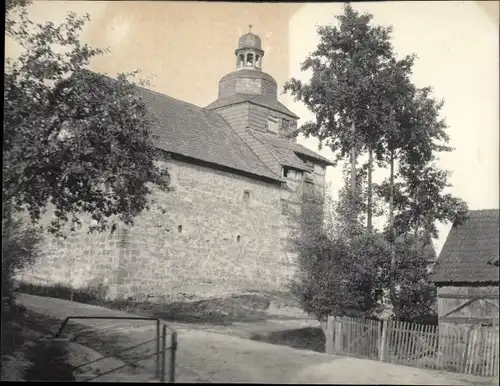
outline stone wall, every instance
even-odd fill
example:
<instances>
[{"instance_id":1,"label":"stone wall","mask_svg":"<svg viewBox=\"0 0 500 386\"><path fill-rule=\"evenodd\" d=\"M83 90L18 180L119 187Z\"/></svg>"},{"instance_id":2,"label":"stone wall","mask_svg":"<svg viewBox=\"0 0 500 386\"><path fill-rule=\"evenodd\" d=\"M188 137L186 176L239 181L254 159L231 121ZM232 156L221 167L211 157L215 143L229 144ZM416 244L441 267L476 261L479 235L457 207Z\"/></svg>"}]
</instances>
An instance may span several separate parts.
<instances>
[{"instance_id":1,"label":"stone wall","mask_svg":"<svg viewBox=\"0 0 500 386\"><path fill-rule=\"evenodd\" d=\"M45 247L46 256L24 275L24 281L60 282L79 287L102 284L106 286L110 297L126 297L134 293L189 292L189 289L229 290L234 289L259 289L280 290L285 289L293 269L285 254L280 251L280 230L283 225L280 200L282 188L277 185L178 161L168 161L175 191L168 193L158 192L154 194L155 203L150 210L139 217L133 227L121 227L113 235L105 234L87 235L85 227L64 242L59 242L47 235Z\"/></svg>"}]
</instances>

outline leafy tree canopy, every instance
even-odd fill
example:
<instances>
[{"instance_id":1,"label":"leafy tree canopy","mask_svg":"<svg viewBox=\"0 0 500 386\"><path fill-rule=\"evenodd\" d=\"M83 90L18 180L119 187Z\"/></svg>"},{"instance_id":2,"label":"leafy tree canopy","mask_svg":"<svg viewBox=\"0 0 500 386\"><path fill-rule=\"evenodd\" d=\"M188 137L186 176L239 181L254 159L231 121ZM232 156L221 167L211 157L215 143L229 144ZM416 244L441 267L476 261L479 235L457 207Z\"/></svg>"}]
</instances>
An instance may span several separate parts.
<instances>
[{"instance_id":1,"label":"leafy tree canopy","mask_svg":"<svg viewBox=\"0 0 500 386\"><path fill-rule=\"evenodd\" d=\"M7 35L23 48L19 58L6 60L4 79L4 151L3 217L13 210L27 210L33 223L37 223L48 204L53 204L55 217L47 230L57 234L64 223L69 222L73 228L81 222L80 214L89 214L95 223L90 230L114 230L116 224L109 219L118 218L128 224L133 223L133 218L148 206L148 197L154 185L168 191L168 171L155 163L156 158L164 156L154 145L150 134L151 122L138 88L129 78L136 73L120 74L116 80L88 71L87 66L94 57L104 54L106 50L92 48L81 42L79 35L89 16L79 17L71 12L60 25L50 21L43 24L35 24L28 18L27 1L11 0L7 2Z\"/></svg>"}]
</instances>

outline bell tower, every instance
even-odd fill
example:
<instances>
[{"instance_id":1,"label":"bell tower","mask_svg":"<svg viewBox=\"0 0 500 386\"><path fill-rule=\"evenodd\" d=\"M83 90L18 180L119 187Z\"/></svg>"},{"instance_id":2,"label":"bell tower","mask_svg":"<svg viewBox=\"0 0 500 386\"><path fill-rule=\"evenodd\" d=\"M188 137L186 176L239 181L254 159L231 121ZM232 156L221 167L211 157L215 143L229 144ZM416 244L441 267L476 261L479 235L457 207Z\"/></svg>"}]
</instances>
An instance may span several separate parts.
<instances>
[{"instance_id":1,"label":"bell tower","mask_svg":"<svg viewBox=\"0 0 500 386\"><path fill-rule=\"evenodd\" d=\"M261 45L261 39L256 35L251 32L252 26L253 25L249 25L249 32L245 34L240 37L238 43L238 48L234 51L237 58L237 70L262 70L262 59L264 55Z\"/></svg>"},{"instance_id":2,"label":"bell tower","mask_svg":"<svg viewBox=\"0 0 500 386\"><path fill-rule=\"evenodd\" d=\"M221 78L219 82L218 99L205 108L219 113L238 133L244 133L250 130L293 140L296 138L291 135L296 130L298 117L278 101L278 86L276 80L269 74L262 70L262 61L265 53L262 47L261 38L252 32L251 24L248 32L239 37L237 47L234 52L237 60L235 70Z\"/></svg>"}]
</instances>

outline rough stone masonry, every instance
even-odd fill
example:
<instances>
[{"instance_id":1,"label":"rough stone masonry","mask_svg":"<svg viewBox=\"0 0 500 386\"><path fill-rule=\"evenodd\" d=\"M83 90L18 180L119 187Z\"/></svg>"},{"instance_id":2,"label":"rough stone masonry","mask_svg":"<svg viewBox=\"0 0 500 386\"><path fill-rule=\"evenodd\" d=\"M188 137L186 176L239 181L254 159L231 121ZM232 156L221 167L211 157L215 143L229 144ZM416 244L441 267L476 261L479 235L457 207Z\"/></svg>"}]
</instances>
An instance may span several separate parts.
<instances>
[{"instance_id":1,"label":"rough stone masonry","mask_svg":"<svg viewBox=\"0 0 500 386\"><path fill-rule=\"evenodd\" d=\"M44 257L22 275L22 280L47 284L63 283L77 288L100 286L110 298L133 296L139 294L160 294L176 292L223 291L249 289L286 290L295 266L294 255L287 244L287 236L290 231L286 213L290 208L300 210L304 191L323 193L326 167L333 163L296 142L297 116L278 101L276 80L261 70L263 53L259 36L250 33L241 36L236 53L238 60L236 70L222 78L219 85L219 98L204 109L147 89L139 89L152 117L154 142L173 157L165 165L171 171L173 192L155 192L152 208L136 219L133 227L122 226L113 234L87 234L88 223L64 241L59 241L47 234L45 238ZM45 221L50 220L50 210Z\"/></svg>"}]
</instances>

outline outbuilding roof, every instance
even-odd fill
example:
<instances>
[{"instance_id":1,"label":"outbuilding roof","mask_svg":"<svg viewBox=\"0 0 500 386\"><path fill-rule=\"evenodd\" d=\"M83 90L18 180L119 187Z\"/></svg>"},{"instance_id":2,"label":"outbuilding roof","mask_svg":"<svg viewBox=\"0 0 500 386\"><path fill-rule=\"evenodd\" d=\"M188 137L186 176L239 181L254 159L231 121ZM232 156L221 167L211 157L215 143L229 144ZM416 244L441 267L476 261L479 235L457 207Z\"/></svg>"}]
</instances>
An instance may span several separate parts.
<instances>
[{"instance_id":1,"label":"outbuilding roof","mask_svg":"<svg viewBox=\"0 0 500 386\"><path fill-rule=\"evenodd\" d=\"M458 285L494 283L499 284L499 269L498 265L499 247L499 209L490 209L486 210L473 210L469 212L467 220L461 225L453 226L449 233L443 248L431 275L432 281L438 284Z\"/></svg>"}]
</instances>

